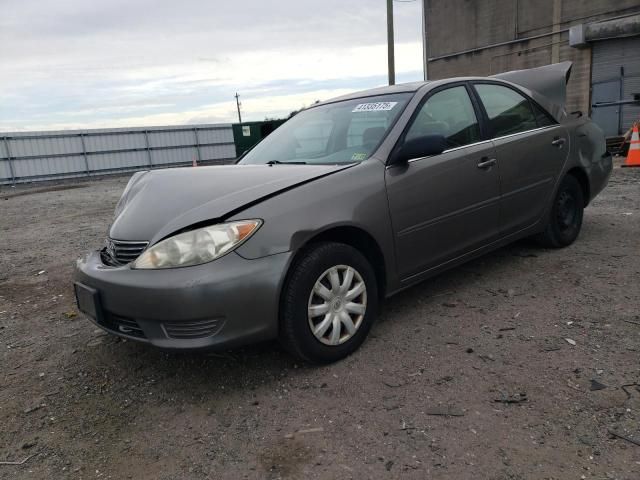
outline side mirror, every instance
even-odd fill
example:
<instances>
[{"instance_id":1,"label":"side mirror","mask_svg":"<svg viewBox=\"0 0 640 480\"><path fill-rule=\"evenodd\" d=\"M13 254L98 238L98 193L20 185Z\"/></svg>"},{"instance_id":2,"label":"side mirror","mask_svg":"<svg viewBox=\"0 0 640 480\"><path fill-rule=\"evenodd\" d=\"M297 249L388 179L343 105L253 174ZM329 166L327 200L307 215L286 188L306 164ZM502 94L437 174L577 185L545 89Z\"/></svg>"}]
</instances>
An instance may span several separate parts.
<instances>
[{"instance_id":1,"label":"side mirror","mask_svg":"<svg viewBox=\"0 0 640 480\"><path fill-rule=\"evenodd\" d=\"M392 160L390 164L398 164L405 163L410 160L423 157L437 155L445 151L448 147L445 137L441 135L426 135L411 139L402 144Z\"/></svg>"}]
</instances>

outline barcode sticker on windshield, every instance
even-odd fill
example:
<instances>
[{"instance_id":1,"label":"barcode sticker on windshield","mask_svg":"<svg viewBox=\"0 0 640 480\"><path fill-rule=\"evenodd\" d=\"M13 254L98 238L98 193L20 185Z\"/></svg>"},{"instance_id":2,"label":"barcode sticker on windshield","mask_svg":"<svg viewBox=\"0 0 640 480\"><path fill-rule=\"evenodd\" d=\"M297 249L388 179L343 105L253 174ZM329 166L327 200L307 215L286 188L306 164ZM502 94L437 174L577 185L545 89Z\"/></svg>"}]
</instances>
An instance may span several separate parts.
<instances>
[{"instance_id":1,"label":"barcode sticker on windshield","mask_svg":"<svg viewBox=\"0 0 640 480\"><path fill-rule=\"evenodd\" d=\"M397 104L397 102L377 102L375 103L366 103L357 105L352 111L352 113L361 112L391 111Z\"/></svg>"}]
</instances>

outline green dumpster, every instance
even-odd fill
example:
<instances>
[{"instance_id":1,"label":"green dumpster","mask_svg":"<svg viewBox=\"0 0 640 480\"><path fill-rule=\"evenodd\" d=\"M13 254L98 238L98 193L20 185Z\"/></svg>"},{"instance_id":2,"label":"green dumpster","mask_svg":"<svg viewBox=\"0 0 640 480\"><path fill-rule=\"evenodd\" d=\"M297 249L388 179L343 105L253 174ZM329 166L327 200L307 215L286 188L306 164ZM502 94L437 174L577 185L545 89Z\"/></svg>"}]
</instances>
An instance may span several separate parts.
<instances>
[{"instance_id":1,"label":"green dumpster","mask_svg":"<svg viewBox=\"0 0 640 480\"><path fill-rule=\"evenodd\" d=\"M237 158L246 151L250 149L287 120L268 120L266 121L246 122L233 124L232 126L236 153Z\"/></svg>"}]
</instances>

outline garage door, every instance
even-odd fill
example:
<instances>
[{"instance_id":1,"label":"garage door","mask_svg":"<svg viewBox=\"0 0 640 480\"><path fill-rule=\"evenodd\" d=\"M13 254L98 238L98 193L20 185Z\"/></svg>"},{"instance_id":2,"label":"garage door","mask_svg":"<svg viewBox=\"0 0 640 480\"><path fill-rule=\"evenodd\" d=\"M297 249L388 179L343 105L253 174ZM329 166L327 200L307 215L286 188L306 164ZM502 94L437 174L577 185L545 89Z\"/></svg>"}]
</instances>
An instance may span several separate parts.
<instances>
[{"instance_id":1,"label":"garage door","mask_svg":"<svg viewBox=\"0 0 640 480\"><path fill-rule=\"evenodd\" d=\"M614 96L615 91L611 87L615 81L619 86L618 99L629 100L633 99L633 94L640 94L640 36L599 41L593 43L592 53L592 118L610 135L624 133L634 122L640 120L640 105L626 105L618 107L593 107L596 102L604 101L604 97ZM617 126L610 123L618 121ZM602 91L606 89L606 93Z\"/></svg>"}]
</instances>

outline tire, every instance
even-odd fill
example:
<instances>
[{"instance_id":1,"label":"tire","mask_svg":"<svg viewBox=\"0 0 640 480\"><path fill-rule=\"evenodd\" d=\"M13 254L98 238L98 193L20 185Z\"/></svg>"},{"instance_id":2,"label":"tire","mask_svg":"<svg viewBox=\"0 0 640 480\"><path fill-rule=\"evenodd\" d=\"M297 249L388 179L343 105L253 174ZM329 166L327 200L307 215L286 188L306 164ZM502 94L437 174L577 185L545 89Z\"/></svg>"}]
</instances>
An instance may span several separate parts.
<instances>
[{"instance_id":1,"label":"tire","mask_svg":"<svg viewBox=\"0 0 640 480\"><path fill-rule=\"evenodd\" d=\"M378 304L378 292L375 272L368 260L357 250L349 245L331 242L316 243L304 251L293 264L284 286L280 311L280 343L294 356L309 363L324 364L335 362L353 353L363 343L377 316ZM337 279L336 288L332 287L332 279ZM345 321L345 313L352 323ZM360 283L364 284L363 292Z\"/></svg>"},{"instance_id":2,"label":"tire","mask_svg":"<svg viewBox=\"0 0 640 480\"><path fill-rule=\"evenodd\" d=\"M583 220L584 206L584 196L582 188L577 179L571 175L567 175L562 181L554 199L551 209L548 223L544 231L535 238L542 246L550 248L562 248L571 245L577 238L580 232Z\"/></svg>"}]
</instances>

